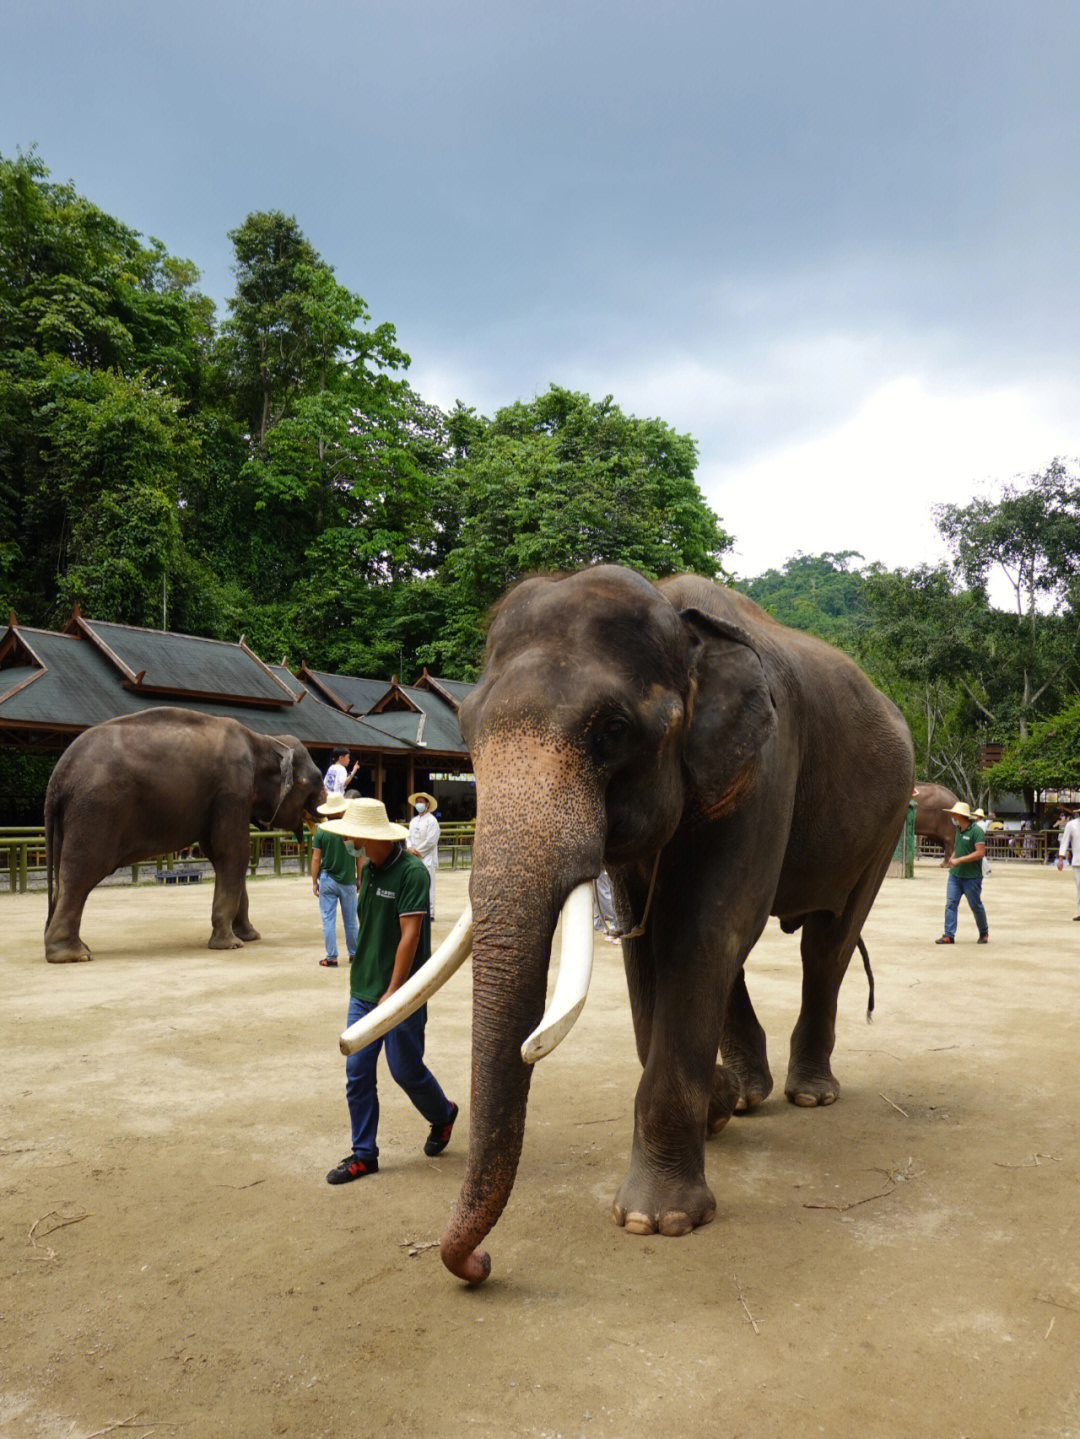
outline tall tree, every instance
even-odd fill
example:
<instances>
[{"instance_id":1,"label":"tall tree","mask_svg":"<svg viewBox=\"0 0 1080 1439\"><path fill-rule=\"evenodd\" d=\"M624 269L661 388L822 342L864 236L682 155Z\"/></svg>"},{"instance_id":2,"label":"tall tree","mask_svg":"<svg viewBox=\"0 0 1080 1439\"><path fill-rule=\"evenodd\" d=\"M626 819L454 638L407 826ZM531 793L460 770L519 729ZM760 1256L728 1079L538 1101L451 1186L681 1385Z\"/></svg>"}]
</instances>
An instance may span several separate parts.
<instances>
[{"instance_id":1,"label":"tall tree","mask_svg":"<svg viewBox=\"0 0 1080 1439\"><path fill-rule=\"evenodd\" d=\"M693 440L657 419L641 420L623 413L610 396L601 401L553 385L545 395L506 407L486 422L459 405L446 421L454 462L447 480L447 523L454 536L438 581L445 593L446 628L420 652L424 661L448 673L472 673L478 663L484 615L501 593L522 575L539 570L559 570L601 561L625 563L654 578L685 569L715 576L730 539L699 491L695 480L696 450Z\"/></svg>"},{"instance_id":2,"label":"tall tree","mask_svg":"<svg viewBox=\"0 0 1080 1439\"><path fill-rule=\"evenodd\" d=\"M1017 672L1017 682L1009 688L1006 711L969 689L969 695L992 723L1008 725L1014 718L1022 738L1027 735L1029 724L1075 658L1080 634L1080 608L1077 603L1080 568L1080 477L1069 472L1064 462L1056 458L1045 471L1031 475L1024 485L1005 485L998 499L981 498L964 507L949 505L935 506L936 523L952 549L957 571L971 588L984 593L992 569L1005 577L1014 597L1015 617L1010 624L1003 615L996 627L998 656ZM1063 625L1059 618L1070 608L1073 616Z\"/></svg>"}]
</instances>

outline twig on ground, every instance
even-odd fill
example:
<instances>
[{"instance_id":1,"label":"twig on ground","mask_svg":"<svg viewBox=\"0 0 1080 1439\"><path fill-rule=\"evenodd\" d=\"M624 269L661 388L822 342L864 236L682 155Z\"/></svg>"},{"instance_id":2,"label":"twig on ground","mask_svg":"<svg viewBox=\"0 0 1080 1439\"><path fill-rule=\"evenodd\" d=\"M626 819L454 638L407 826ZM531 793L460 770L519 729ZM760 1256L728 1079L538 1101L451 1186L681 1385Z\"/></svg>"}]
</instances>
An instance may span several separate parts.
<instances>
[{"instance_id":1,"label":"twig on ground","mask_svg":"<svg viewBox=\"0 0 1080 1439\"><path fill-rule=\"evenodd\" d=\"M926 1051L928 1053L943 1052L960 1048L960 1045L951 1045L947 1046L944 1046L932 1048Z\"/></svg>"},{"instance_id":2,"label":"twig on ground","mask_svg":"<svg viewBox=\"0 0 1080 1439\"><path fill-rule=\"evenodd\" d=\"M429 1241L407 1240L399 1242L399 1247L406 1249L409 1256L414 1257L427 1250L438 1247L439 1240Z\"/></svg>"},{"instance_id":3,"label":"twig on ground","mask_svg":"<svg viewBox=\"0 0 1080 1439\"><path fill-rule=\"evenodd\" d=\"M138 1421L138 1410L126 1419L117 1421L112 1421L103 1428L88 1435L86 1439L100 1439L104 1436L123 1429L133 1429L139 1427L144 1421ZM154 1432L154 1426L143 1430L140 1439L145 1439Z\"/></svg>"},{"instance_id":4,"label":"twig on ground","mask_svg":"<svg viewBox=\"0 0 1080 1439\"><path fill-rule=\"evenodd\" d=\"M60 1215L58 1211L52 1210L35 1220L28 1232L27 1238L35 1250L41 1249L35 1236L39 1225L51 1218L55 1218L57 1222L40 1234L42 1239L59 1229L80 1222L90 1216L88 1213L65 1217ZM49 1262L58 1262L58 1257L53 1247L45 1245L43 1253L37 1255Z\"/></svg>"},{"instance_id":5,"label":"twig on ground","mask_svg":"<svg viewBox=\"0 0 1080 1439\"><path fill-rule=\"evenodd\" d=\"M1056 1322L1056 1316L1052 1316L1048 1327L1044 1335L1044 1340L1049 1338L1049 1336Z\"/></svg>"},{"instance_id":6,"label":"twig on ground","mask_svg":"<svg viewBox=\"0 0 1080 1439\"><path fill-rule=\"evenodd\" d=\"M1036 1302L1040 1302L1065 1311L1075 1313L1080 1313L1080 1306L1063 1303L1044 1294L1036 1294L1034 1298Z\"/></svg>"},{"instance_id":7,"label":"twig on ground","mask_svg":"<svg viewBox=\"0 0 1080 1439\"><path fill-rule=\"evenodd\" d=\"M616 1122L624 1116L619 1116L585 1120L575 1122L575 1127L580 1127L592 1125Z\"/></svg>"},{"instance_id":8,"label":"twig on ground","mask_svg":"<svg viewBox=\"0 0 1080 1439\"><path fill-rule=\"evenodd\" d=\"M838 1203L830 1203L811 1201L804 1204L804 1208L812 1209L833 1210L837 1212L843 1212L875 1200L889 1197L900 1183L911 1177L911 1158L909 1158L903 1171L892 1171L885 1169L875 1169L871 1171L883 1175L888 1181L891 1187L887 1190L853 1201L842 1201Z\"/></svg>"},{"instance_id":9,"label":"twig on ground","mask_svg":"<svg viewBox=\"0 0 1080 1439\"><path fill-rule=\"evenodd\" d=\"M250 1189L266 1181L264 1177L242 1185L236 1185L225 1183L218 1183L213 1187L225 1187L237 1191Z\"/></svg>"},{"instance_id":10,"label":"twig on ground","mask_svg":"<svg viewBox=\"0 0 1080 1439\"><path fill-rule=\"evenodd\" d=\"M896 1104L883 1093L879 1092L879 1096L881 1098L898 1112L905 1117L910 1117L906 1111L898 1105Z\"/></svg>"},{"instance_id":11,"label":"twig on ground","mask_svg":"<svg viewBox=\"0 0 1080 1439\"><path fill-rule=\"evenodd\" d=\"M1053 1162L1060 1162L1060 1156L1042 1153L1034 1153L1030 1160L1015 1164L997 1161L993 1162L995 1166L1010 1169L1015 1169L1035 1167L1040 1167L1040 1160L1049 1160Z\"/></svg>"},{"instance_id":12,"label":"twig on ground","mask_svg":"<svg viewBox=\"0 0 1080 1439\"><path fill-rule=\"evenodd\" d=\"M755 1334L760 1334L760 1329L746 1302L737 1274L733 1270L733 1275L738 1299Z\"/></svg>"}]
</instances>

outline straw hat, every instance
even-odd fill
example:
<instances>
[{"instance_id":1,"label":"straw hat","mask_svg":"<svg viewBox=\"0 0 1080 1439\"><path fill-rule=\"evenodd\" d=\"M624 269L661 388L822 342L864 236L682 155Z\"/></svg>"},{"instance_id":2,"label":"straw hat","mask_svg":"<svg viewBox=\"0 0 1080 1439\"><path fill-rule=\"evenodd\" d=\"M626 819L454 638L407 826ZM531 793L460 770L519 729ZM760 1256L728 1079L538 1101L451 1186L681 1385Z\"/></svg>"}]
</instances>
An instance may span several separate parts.
<instances>
[{"instance_id":1,"label":"straw hat","mask_svg":"<svg viewBox=\"0 0 1080 1439\"><path fill-rule=\"evenodd\" d=\"M406 838L408 833L405 827L389 822L384 804L377 799L365 797L346 801L341 818L328 821L323 827L328 832L349 838L394 841Z\"/></svg>"},{"instance_id":2,"label":"straw hat","mask_svg":"<svg viewBox=\"0 0 1080 1439\"><path fill-rule=\"evenodd\" d=\"M409 796L407 801L409 805L415 807L417 801L422 800L426 801L430 810L436 810L438 801L431 793L420 791Z\"/></svg>"},{"instance_id":3,"label":"straw hat","mask_svg":"<svg viewBox=\"0 0 1080 1439\"><path fill-rule=\"evenodd\" d=\"M966 802L961 801L945 812L949 814L953 814L973 822L976 817Z\"/></svg>"},{"instance_id":4,"label":"straw hat","mask_svg":"<svg viewBox=\"0 0 1080 1439\"><path fill-rule=\"evenodd\" d=\"M316 814L328 817L336 817L342 815L345 811L347 803L343 795L335 794L330 794L325 802L316 808Z\"/></svg>"},{"instance_id":5,"label":"straw hat","mask_svg":"<svg viewBox=\"0 0 1080 1439\"><path fill-rule=\"evenodd\" d=\"M980 807L974 811L974 818L981 820L985 819L986 815L983 809Z\"/></svg>"}]
</instances>

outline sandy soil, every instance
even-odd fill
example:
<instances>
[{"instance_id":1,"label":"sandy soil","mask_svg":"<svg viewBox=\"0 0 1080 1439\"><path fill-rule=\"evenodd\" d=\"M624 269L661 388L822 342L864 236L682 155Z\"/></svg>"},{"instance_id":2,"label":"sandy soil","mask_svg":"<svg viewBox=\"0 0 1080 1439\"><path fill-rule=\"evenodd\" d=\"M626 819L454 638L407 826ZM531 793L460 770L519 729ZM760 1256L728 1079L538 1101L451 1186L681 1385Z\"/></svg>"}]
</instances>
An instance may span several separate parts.
<instances>
[{"instance_id":1,"label":"sandy soil","mask_svg":"<svg viewBox=\"0 0 1080 1439\"><path fill-rule=\"evenodd\" d=\"M627 1159L637 1070L619 950L599 943L593 995L574 1033L536 1073L523 1160L510 1206L491 1237L492 1279L471 1292L445 1273L434 1247L463 1173L466 1125L439 1161L422 1157L426 1127L384 1073L380 1174L336 1189L322 1175L348 1148L338 1033L345 1015L344 972L322 970L315 903L303 878L260 879L252 887L252 918L267 938L230 955L207 951L209 886L99 890L90 900L83 931L97 957L91 965L48 967L42 957L43 895L0 895L0 1433L13 1439L88 1435L523 1436L596 1439L642 1433L739 1436L1080 1436L1080 1160L1078 1156L1080 925L1072 925L1072 879L1055 871L998 864L985 888L993 944L980 949L967 911L954 949L935 948L945 884L939 869L921 865L913 882L887 881L866 930L879 990L875 1024L865 1025L862 970L853 966L843 990L835 1068L845 1092L831 1109L798 1111L776 1093L756 1115L733 1121L707 1149L718 1220L687 1239L632 1238L612 1225L609 1207ZM751 962L749 979L781 1090L799 985L798 946L771 924ZM447 1091L465 1106L471 983L464 969L432 1006L428 1057ZM441 875L439 936L460 907L466 875Z\"/></svg>"}]
</instances>

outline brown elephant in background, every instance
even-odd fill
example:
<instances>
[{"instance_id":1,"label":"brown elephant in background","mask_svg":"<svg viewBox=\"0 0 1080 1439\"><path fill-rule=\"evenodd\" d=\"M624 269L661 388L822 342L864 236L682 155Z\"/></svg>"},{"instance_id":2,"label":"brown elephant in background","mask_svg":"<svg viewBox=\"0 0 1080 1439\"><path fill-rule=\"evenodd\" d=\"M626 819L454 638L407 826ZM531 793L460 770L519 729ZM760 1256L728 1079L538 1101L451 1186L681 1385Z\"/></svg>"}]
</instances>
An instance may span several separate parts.
<instances>
[{"instance_id":1,"label":"brown elephant in background","mask_svg":"<svg viewBox=\"0 0 1080 1439\"><path fill-rule=\"evenodd\" d=\"M914 777L913 746L903 717L847 657L812 637L784 628L742 595L698 577L678 577L655 584L622 567L598 566L572 575L526 579L500 601L488 637L483 675L459 713L476 775L478 810L470 890L474 991L470 1148L463 1186L440 1249L449 1270L474 1284L491 1270L480 1244L508 1201L521 1153L531 1072L521 1048L543 1014L552 937L564 901L604 865L614 877L619 910L635 928L622 946L642 1074L638 1089L629 1170L614 1203L614 1218L630 1232L682 1235L714 1218L716 1203L704 1175L704 1143L736 1109L754 1109L773 1088L764 1035L747 992L743 964L772 914L788 932L802 928L802 1008L793 1033L785 1093L798 1106L829 1105L840 1091L830 1066L839 986L903 826Z\"/></svg>"},{"instance_id":2,"label":"brown elephant in background","mask_svg":"<svg viewBox=\"0 0 1080 1439\"><path fill-rule=\"evenodd\" d=\"M958 803L958 797L945 786L934 783L916 781L915 792L916 808L914 830L915 835L938 840L944 847L944 856L941 863L944 867L952 857L956 833L956 829L947 811Z\"/></svg>"},{"instance_id":3,"label":"brown elephant in background","mask_svg":"<svg viewBox=\"0 0 1080 1439\"><path fill-rule=\"evenodd\" d=\"M92 959L78 932L90 890L114 870L198 843L215 871L210 949L236 948L261 936L250 923L246 885L251 821L300 833L305 812L311 812L324 795L322 776L304 746L292 735L273 738L255 733L236 720L173 707L162 707L100 723L80 735L61 756L49 781L45 804L49 906L45 937L45 958L52 963Z\"/></svg>"}]
</instances>

